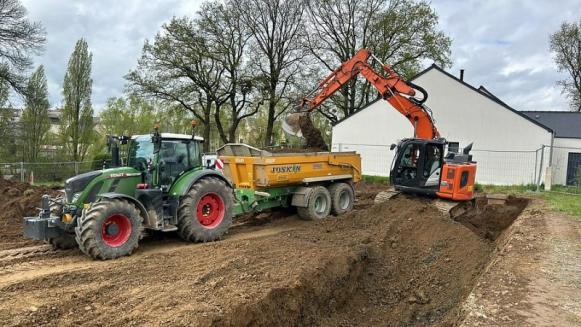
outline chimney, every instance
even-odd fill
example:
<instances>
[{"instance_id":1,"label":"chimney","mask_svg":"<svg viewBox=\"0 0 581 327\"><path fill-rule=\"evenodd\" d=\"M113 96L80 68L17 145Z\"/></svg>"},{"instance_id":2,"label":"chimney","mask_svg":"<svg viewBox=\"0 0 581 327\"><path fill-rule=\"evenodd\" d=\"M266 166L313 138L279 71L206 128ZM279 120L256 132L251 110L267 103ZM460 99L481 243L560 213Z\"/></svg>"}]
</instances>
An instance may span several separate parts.
<instances>
[{"instance_id":1,"label":"chimney","mask_svg":"<svg viewBox=\"0 0 581 327\"><path fill-rule=\"evenodd\" d=\"M463 81L464 79L464 69L460 69L460 80Z\"/></svg>"}]
</instances>

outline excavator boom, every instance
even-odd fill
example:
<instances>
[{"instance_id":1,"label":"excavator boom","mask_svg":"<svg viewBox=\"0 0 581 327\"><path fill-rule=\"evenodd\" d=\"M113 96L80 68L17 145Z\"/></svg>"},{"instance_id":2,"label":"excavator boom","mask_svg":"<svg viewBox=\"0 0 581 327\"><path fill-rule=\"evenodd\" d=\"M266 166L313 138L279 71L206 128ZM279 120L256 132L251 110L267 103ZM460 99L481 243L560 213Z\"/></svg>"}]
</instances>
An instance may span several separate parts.
<instances>
[{"instance_id":1,"label":"excavator boom","mask_svg":"<svg viewBox=\"0 0 581 327\"><path fill-rule=\"evenodd\" d=\"M301 107L301 111L310 112L314 110L341 88L350 81L360 75L364 77L377 90L381 97L387 101L411 122L414 127L415 137L423 139L432 139L440 137L439 133L433 122L432 118L429 111L423 104L427 97L427 93L418 86L404 80L388 65L381 64L384 72L381 74L375 71L368 61L371 58L378 61L367 49L360 49L356 55L344 63L319 83L318 87L302 100ZM421 100L414 98L417 89L424 95Z\"/></svg>"}]
</instances>

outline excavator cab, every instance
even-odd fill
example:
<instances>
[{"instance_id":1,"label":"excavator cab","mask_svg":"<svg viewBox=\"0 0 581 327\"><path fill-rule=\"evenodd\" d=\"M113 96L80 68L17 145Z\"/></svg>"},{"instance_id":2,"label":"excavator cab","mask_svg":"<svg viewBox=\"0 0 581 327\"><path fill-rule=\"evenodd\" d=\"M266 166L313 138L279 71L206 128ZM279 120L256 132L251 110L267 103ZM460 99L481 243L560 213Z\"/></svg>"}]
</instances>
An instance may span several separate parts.
<instances>
[{"instance_id":1,"label":"excavator cab","mask_svg":"<svg viewBox=\"0 0 581 327\"><path fill-rule=\"evenodd\" d=\"M444 156L445 147L447 143L444 139L435 139L429 140L412 138L403 140L397 145L393 145L392 149L397 148L392 165L390 175L390 181L396 190L411 193L430 195L457 201L470 200L474 198L474 184L476 169L476 164L469 153L471 146L467 147L462 154L451 152Z\"/></svg>"}]
</instances>

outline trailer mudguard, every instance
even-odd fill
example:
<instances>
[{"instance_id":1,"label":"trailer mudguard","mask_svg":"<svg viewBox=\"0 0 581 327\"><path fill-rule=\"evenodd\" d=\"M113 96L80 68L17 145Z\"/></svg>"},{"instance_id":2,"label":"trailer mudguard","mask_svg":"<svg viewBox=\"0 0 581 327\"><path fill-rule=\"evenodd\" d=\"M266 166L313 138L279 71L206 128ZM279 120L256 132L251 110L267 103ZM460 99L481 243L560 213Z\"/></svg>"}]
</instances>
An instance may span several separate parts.
<instances>
[{"instance_id":1,"label":"trailer mudguard","mask_svg":"<svg viewBox=\"0 0 581 327\"><path fill-rule=\"evenodd\" d=\"M214 177L223 180L230 188L234 188L232 184L224 175L219 172L215 170L209 169L201 169L187 172L180 176L178 178L172 185L169 190L168 194L173 197L180 197L187 194L193 185L199 180L203 178L210 177Z\"/></svg>"},{"instance_id":2,"label":"trailer mudguard","mask_svg":"<svg viewBox=\"0 0 581 327\"><path fill-rule=\"evenodd\" d=\"M139 201L133 197L120 193L102 193L98 195L97 194L97 199L105 198L110 199L121 199L126 200L130 202L136 206L140 212L141 216L142 216L144 221L149 221L149 216L147 211L144 205Z\"/></svg>"},{"instance_id":3,"label":"trailer mudguard","mask_svg":"<svg viewBox=\"0 0 581 327\"><path fill-rule=\"evenodd\" d=\"M312 192L312 188L308 187L300 187L295 190L293 195L292 198L291 205L298 207L307 207L308 205L308 199L311 192Z\"/></svg>"}]
</instances>

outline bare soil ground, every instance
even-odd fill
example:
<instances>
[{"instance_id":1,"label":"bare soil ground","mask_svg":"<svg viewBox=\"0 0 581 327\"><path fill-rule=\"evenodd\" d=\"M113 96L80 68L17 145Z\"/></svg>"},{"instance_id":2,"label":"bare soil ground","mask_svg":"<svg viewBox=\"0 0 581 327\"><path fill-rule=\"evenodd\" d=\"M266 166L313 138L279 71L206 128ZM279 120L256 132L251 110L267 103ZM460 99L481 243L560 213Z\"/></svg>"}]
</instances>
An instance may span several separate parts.
<instances>
[{"instance_id":1,"label":"bare soil ground","mask_svg":"<svg viewBox=\"0 0 581 327\"><path fill-rule=\"evenodd\" d=\"M463 306L466 318L462 326L581 326L581 219L548 210L541 200L535 199L515 222L498 240L497 249L492 261Z\"/></svg>"},{"instance_id":2,"label":"bare soil ground","mask_svg":"<svg viewBox=\"0 0 581 327\"><path fill-rule=\"evenodd\" d=\"M39 212L38 208L40 205L42 195L47 193L53 196L59 195L57 191L51 189L39 187L34 187L24 183L10 181L0 178L0 250L13 249L29 245L42 244L22 238L22 217L29 216L36 216Z\"/></svg>"},{"instance_id":3,"label":"bare soil ground","mask_svg":"<svg viewBox=\"0 0 581 327\"><path fill-rule=\"evenodd\" d=\"M346 215L317 222L299 220L291 211L277 211L239 218L224 241L201 244L184 243L172 234L151 236L143 240L139 249L133 256L111 261L94 261L75 250L55 252L42 245L25 244L27 249L4 246L4 228L0 232L0 297L0 321L6 326L141 325L197 326L449 326L464 323L471 327L473 322L489 325L479 313L481 296L476 295L489 276L498 266L498 258L505 258L515 252L511 250L503 255L518 235L510 225L527 203L515 198L507 206L487 207L481 213L494 218L483 221L480 215L465 215L454 221L444 216L428 200L403 196L379 205L372 205L374 194L385 187L379 184L360 184L358 188L356 210Z\"/></svg>"}]
</instances>

